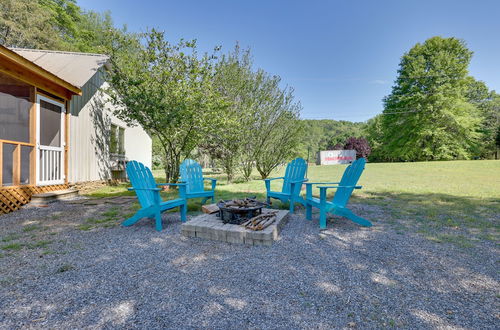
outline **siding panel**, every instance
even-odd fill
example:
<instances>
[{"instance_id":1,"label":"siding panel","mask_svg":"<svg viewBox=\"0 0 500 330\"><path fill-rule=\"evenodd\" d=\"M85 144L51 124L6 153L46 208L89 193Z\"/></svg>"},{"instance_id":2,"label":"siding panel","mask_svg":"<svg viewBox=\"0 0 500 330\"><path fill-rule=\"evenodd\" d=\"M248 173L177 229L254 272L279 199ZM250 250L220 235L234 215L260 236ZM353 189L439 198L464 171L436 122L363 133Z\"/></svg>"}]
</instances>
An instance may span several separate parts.
<instances>
[{"instance_id":1,"label":"siding panel","mask_svg":"<svg viewBox=\"0 0 500 330\"><path fill-rule=\"evenodd\" d=\"M102 72L98 71L82 88L82 95L73 97L70 103L71 118L70 122L69 183L111 179L109 149L109 138L111 122L125 128L125 156L142 162L147 166L151 167L152 151L152 140L141 127L129 127L123 122L112 115L113 106L102 91L107 85L104 81Z\"/></svg>"}]
</instances>

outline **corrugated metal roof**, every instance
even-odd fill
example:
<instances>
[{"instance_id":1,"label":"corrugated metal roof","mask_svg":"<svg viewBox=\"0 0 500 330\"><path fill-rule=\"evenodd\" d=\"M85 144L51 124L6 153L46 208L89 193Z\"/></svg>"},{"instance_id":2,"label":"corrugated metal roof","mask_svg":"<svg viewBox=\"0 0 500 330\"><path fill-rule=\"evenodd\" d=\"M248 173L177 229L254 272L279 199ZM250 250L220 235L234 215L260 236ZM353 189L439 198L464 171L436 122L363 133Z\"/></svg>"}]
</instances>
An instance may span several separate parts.
<instances>
[{"instance_id":1,"label":"corrugated metal roof","mask_svg":"<svg viewBox=\"0 0 500 330\"><path fill-rule=\"evenodd\" d=\"M13 51L58 77L75 86L81 88L97 71L101 67L106 64L109 59L107 55L83 53L55 51L14 48L9 48Z\"/></svg>"}]
</instances>

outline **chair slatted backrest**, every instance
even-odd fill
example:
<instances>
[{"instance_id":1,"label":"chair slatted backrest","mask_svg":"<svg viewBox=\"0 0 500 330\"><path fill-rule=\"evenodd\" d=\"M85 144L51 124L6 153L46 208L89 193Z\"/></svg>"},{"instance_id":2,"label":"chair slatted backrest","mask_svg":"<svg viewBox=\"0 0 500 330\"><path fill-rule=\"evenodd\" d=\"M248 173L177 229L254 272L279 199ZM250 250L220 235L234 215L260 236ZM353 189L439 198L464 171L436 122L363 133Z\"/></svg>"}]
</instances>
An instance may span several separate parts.
<instances>
[{"instance_id":1,"label":"chair slatted backrest","mask_svg":"<svg viewBox=\"0 0 500 330\"><path fill-rule=\"evenodd\" d=\"M355 186L357 183L364 169L366 161L365 158L360 158L348 166L345 170L341 180L339 184L341 186ZM338 188L335 194L333 199L333 203L340 206L346 206L350 198L354 188Z\"/></svg>"},{"instance_id":2,"label":"chair slatted backrest","mask_svg":"<svg viewBox=\"0 0 500 330\"><path fill-rule=\"evenodd\" d=\"M145 166L141 163L136 161L131 161L127 163L126 171L133 188L137 189L152 188L156 188L157 186L152 174L149 168ZM159 192L144 190L135 190L136 194L141 205L144 208L148 207L154 204L154 194Z\"/></svg>"},{"instance_id":3,"label":"chair slatted backrest","mask_svg":"<svg viewBox=\"0 0 500 330\"><path fill-rule=\"evenodd\" d=\"M282 192L289 194L296 195L300 194L302 184L296 184L293 192L291 192L291 182L296 181L303 180L305 176L307 169L307 164L305 160L301 158L296 158L288 164L285 172L283 185Z\"/></svg>"},{"instance_id":4,"label":"chair slatted backrest","mask_svg":"<svg viewBox=\"0 0 500 330\"><path fill-rule=\"evenodd\" d=\"M204 191L204 187L203 174L201 166L194 160L190 159L185 159L182 163L180 167L180 171L181 181L185 182L187 183L186 188L186 193L193 193L200 192Z\"/></svg>"}]
</instances>

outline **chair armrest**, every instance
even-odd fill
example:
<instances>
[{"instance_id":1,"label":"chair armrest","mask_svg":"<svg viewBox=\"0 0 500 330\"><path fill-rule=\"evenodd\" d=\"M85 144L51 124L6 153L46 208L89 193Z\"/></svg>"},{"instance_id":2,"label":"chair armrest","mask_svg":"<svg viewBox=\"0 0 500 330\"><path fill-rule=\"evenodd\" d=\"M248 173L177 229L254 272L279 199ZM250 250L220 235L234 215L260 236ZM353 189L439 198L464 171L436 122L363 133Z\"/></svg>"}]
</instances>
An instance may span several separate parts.
<instances>
[{"instance_id":1,"label":"chair armrest","mask_svg":"<svg viewBox=\"0 0 500 330\"><path fill-rule=\"evenodd\" d=\"M156 185L161 186L178 186L179 188L179 194L181 198L185 198L186 195L187 183L182 181L178 183L161 183Z\"/></svg>"},{"instance_id":2,"label":"chair armrest","mask_svg":"<svg viewBox=\"0 0 500 330\"><path fill-rule=\"evenodd\" d=\"M326 189L335 188L333 189L342 188L349 188L360 189L363 187L361 186L322 186L318 187L320 190L322 189Z\"/></svg>"},{"instance_id":3,"label":"chair armrest","mask_svg":"<svg viewBox=\"0 0 500 330\"><path fill-rule=\"evenodd\" d=\"M217 179L211 178L203 178L203 180L210 180L211 182L211 187L212 191L214 191L216 187L217 183Z\"/></svg>"},{"instance_id":4,"label":"chair armrest","mask_svg":"<svg viewBox=\"0 0 500 330\"><path fill-rule=\"evenodd\" d=\"M309 180L307 179L301 179L303 180L291 181L289 182L291 183L295 183L293 184L298 183L303 183Z\"/></svg>"},{"instance_id":5,"label":"chair armrest","mask_svg":"<svg viewBox=\"0 0 500 330\"><path fill-rule=\"evenodd\" d=\"M267 178L263 180L265 181L270 181L280 179L284 179L284 177L278 177L274 178Z\"/></svg>"},{"instance_id":6,"label":"chair armrest","mask_svg":"<svg viewBox=\"0 0 500 330\"><path fill-rule=\"evenodd\" d=\"M130 191L144 190L153 191L160 191L163 189L159 188L127 188L129 192Z\"/></svg>"},{"instance_id":7,"label":"chair armrest","mask_svg":"<svg viewBox=\"0 0 500 330\"><path fill-rule=\"evenodd\" d=\"M339 182L307 182L304 184L309 185L327 184L339 184Z\"/></svg>"},{"instance_id":8,"label":"chair armrest","mask_svg":"<svg viewBox=\"0 0 500 330\"><path fill-rule=\"evenodd\" d=\"M156 184L159 186L184 186L188 184L184 182L180 182L178 183L164 183Z\"/></svg>"}]
</instances>

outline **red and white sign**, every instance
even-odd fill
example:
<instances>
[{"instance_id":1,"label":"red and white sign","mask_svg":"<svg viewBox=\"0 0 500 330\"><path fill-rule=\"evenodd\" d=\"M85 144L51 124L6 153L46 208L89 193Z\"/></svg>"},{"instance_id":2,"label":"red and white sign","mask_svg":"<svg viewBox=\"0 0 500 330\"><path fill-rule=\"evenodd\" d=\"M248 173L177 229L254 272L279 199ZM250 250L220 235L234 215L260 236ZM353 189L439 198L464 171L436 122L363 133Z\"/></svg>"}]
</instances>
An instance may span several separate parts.
<instances>
[{"instance_id":1,"label":"red and white sign","mask_svg":"<svg viewBox=\"0 0 500 330\"><path fill-rule=\"evenodd\" d=\"M356 150L332 150L330 151L320 151L318 154L317 165L327 165L344 164L348 164L356 160Z\"/></svg>"}]
</instances>

